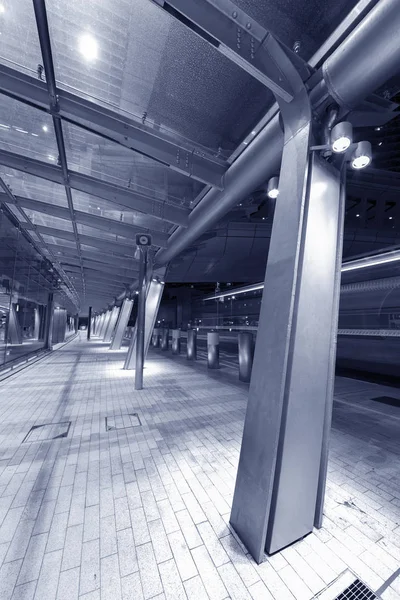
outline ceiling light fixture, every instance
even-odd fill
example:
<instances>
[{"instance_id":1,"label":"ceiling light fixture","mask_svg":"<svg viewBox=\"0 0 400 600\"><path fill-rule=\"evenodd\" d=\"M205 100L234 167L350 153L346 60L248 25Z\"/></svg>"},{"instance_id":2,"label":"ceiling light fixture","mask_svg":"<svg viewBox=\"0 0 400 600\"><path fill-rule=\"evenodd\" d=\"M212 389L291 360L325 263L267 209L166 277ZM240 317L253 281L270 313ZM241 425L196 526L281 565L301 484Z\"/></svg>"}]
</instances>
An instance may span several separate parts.
<instances>
[{"instance_id":1,"label":"ceiling light fixture","mask_svg":"<svg viewBox=\"0 0 400 600\"><path fill-rule=\"evenodd\" d=\"M268 197L272 199L276 199L278 197L279 193L279 180L277 176L270 178L269 182L268 180L267 193Z\"/></svg>"},{"instance_id":2,"label":"ceiling light fixture","mask_svg":"<svg viewBox=\"0 0 400 600\"><path fill-rule=\"evenodd\" d=\"M350 146L352 142L353 132L352 125L349 121L345 121L337 124L332 128L331 133L330 139L332 151L336 153L342 153L346 151Z\"/></svg>"},{"instance_id":3,"label":"ceiling light fixture","mask_svg":"<svg viewBox=\"0 0 400 600\"><path fill-rule=\"evenodd\" d=\"M0 14L3 14L5 12L5 8L3 4L0 4Z\"/></svg>"},{"instance_id":4,"label":"ceiling light fixture","mask_svg":"<svg viewBox=\"0 0 400 600\"><path fill-rule=\"evenodd\" d=\"M44 132L48 132L48 127L47 125L43 125L42 128L42 129Z\"/></svg>"},{"instance_id":5,"label":"ceiling light fixture","mask_svg":"<svg viewBox=\"0 0 400 600\"><path fill-rule=\"evenodd\" d=\"M351 164L352 168L358 170L366 167L370 164L372 157L372 152L371 145L369 141L363 141L358 143L352 157Z\"/></svg>"},{"instance_id":6,"label":"ceiling light fixture","mask_svg":"<svg viewBox=\"0 0 400 600\"><path fill-rule=\"evenodd\" d=\"M83 56L86 60L91 61L96 60L98 56L98 44L95 38L89 33L85 33L80 36L79 41L79 51Z\"/></svg>"}]
</instances>

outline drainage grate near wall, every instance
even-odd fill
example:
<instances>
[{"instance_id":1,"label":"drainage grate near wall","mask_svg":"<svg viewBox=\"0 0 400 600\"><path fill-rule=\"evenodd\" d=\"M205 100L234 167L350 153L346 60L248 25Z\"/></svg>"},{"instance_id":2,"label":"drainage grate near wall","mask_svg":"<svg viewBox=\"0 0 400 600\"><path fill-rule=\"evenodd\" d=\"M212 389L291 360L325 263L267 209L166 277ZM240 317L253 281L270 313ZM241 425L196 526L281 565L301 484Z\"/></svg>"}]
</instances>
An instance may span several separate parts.
<instances>
[{"instance_id":1,"label":"drainage grate near wall","mask_svg":"<svg viewBox=\"0 0 400 600\"><path fill-rule=\"evenodd\" d=\"M378 598L363 582L357 579L335 598L335 600L374 600Z\"/></svg>"},{"instance_id":2,"label":"drainage grate near wall","mask_svg":"<svg viewBox=\"0 0 400 600\"><path fill-rule=\"evenodd\" d=\"M33 426L29 431L22 441L22 443L27 442L38 442L57 439L64 438L68 436L69 430L71 425L71 421L66 421L64 422L52 423L37 425Z\"/></svg>"},{"instance_id":3,"label":"drainage grate near wall","mask_svg":"<svg viewBox=\"0 0 400 600\"><path fill-rule=\"evenodd\" d=\"M138 413L133 413L131 414L125 414L105 417L105 425L106 431L114 430L119 429L124 429L133 427L137 427L141 426L141 422Z\"/></svg>"},{"instance_id":4,"label":"drainage grate near wall","mask_svg":"<svg viewBox=\"0 0 400 600\"><path fill-rule=\"evenodd\" d=\"M381 403L393 406L400 407L400 399L398 398L393 397L389 396L382 396L373 398L371 400Z\"/></svg>"}]
</instances>

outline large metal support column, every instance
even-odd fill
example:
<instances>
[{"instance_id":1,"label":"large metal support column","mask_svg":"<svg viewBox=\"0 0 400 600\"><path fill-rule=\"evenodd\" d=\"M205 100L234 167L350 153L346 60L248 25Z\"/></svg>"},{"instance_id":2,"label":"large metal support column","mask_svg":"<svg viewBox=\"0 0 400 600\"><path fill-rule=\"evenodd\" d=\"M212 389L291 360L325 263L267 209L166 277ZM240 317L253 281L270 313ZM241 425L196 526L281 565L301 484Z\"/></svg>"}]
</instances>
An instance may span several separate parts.
<instances>
[{"instance_id":1,"label":"large metal support column","mask_svg":"<svg viewBox=\"0 0 400 600\"><path fill-rule=\"evenodd\" d=\"M153 277L147 284L146 313L145 314L145 347L144 356L146 358L152 334L156 320L159 307L161 300L164 287L164 282ZM124 366L124 369L135 370L136 342L136 327L135 325Z\"/></svg>"},{"instance_id":2,"label":"large metal support column","mask_svg":"<svg viewBox=\"0 0 400 600\"><path fill-rule=\"evenodd\" d=\"M87 335L87 340L90 340L91 338L92 324L92 308L90 305L88 315Z\"/></svg>"},{"instance_id":3,"label":"large metal support column","mask_svg":"<svg viewBox=\"0 0 400 600\"><path fill-rule=\"evenodd\" d=\"M110 314L106 329L105 329L103 341L109 343L111 342L112 335L117 321L120 310L120 308L116 306L114 306L111 311Z\"/></svg>"},{"instance_id":4,"label":"large metal support column","mask_svg":"<svg viewBox=\"0 0 400 600\"><path fill-rule=\"evenodd\" d=\"M134 300L129 299L125 298L122 304L119 314L116 326L114 330L114 334L110 346L110 350L119 350L121 347L125 331L128 324L132 309Z\"/></svg>"},{"instance_id":5,"label":"large metal support column","mask_svg":"<svg viewBox=\"0 0 400 600\"><path fill-rule=\"evenodd\" d=\"M99 337L103 339L111 316L111 310L107 310L104 314L104 318L102 322L100 331L99 332Z\"/></svg>"},{"instance_id":6,"label":"large metal support column","mask_svg":"<svg viewBox=\"0 0 400 600\"><path fill-rule=\"evenodd\" d=\"M256 561L261 563L265 552L274 553L310 533L315 522L318 489L322 488L320 478L321 458L329 429L326 422L329 418L332 399L332 366L335 356L333 331L337 316L338 275L343 225L343 198L339 171L314 154L310 159L311 123L311 107L305 87L290 64L278 56L282 69L289 73L295 94L293 102L287 103L279 100L285 133L284 147L280 176L280 193L275 210L246 416L236 484L230 522Z\"/></svg>"},{"instance_id":7,"label":"large metal support column","mask_svg":"<svg viewBox=\"0 0 400 600\"><path fill-rule=\"evenodd\" d=\"M23 340L22 339L22 332L21 327L19 323L17 313L14 304L11 304L8 317L7 332L7 337L11 344L22 344Z\"/></svg>"},{"instance_id":8,"label":"large metal support column","mask_svg":"<svg viewBox=\"0 0 400 600\"><path fill-rule=\"evenodd\" d=\"M45 322L44 345L45 348L51 350L52 348L52 341L54 310L54 297L53 293L48 293L48 300L46 310Z\"/></svg>"}]
</instances>

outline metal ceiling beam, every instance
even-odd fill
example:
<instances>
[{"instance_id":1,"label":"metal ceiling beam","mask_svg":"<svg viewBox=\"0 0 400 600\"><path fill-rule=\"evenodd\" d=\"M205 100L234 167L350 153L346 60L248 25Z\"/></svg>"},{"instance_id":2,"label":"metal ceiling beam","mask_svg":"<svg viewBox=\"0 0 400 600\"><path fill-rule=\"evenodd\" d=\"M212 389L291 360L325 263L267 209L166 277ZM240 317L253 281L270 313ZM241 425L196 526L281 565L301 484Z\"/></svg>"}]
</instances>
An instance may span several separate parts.
<instances>
[{"instance_id":1,"label":"metal ceiling beam","mask_svg":"<svg viewBox=\"0 0 400 600\"><path fill-rule=\"evenodd\" d=\"M61 120L57 117L58 109L58 104L56 82L49 31L48 25L46 8L44 0L33 0L34 10L45 74L49 98L49 105L52 116L53 123L58 151L58 158L62 173L70 217L72 224L77 250L80 257L82 281L85 288L85 282L82 261L79 237L74 213L74 209L71 191L69 184L69 175Z\"/></svg>"},{"instance_id":2,"label":"metal ceiling beam","mask_svg":"<svg viewBox=\"0 0 400 600\"><path fill-rule=\"evenodd\" d=\"M311 69L300 57L286 48L273 37L270 32L253 19L230 0L153 0L159 5L233 62L267 87L277 96L289 103L295 96L291 85L280 67L275 50L277 44L290 56L291 62L295 64L305 80L310 75Z\"/></svg>"},{"instance_id":3,"label":"metal ceiling beam","mask_svg":"<svg viewBox=\"0 0 400 600\"><path fill-rule=\"evenodd\" d=\"M112 241L86 235L81 235L80 238L82 244L116 254L120 253L123 256L132 256L137 248L135 244L132 240L132 244L122 243L119 241ZM27 229L35 230L38 234L50 236L59 239L59 240L74 241L74 237L73 232L30 223L25 225Z\"/></svg>"},{"instance_id":4,"label":"metal ceiling beam","mask_svg":"<svg viewBox=\"0 0 400 600\"><path fill-rule=\"evenodd\" d=\"M314 106L325 106L323 99L329 100L328 84L334 98L340 102L345 115L349 106L360 104L366 96L380 87L397 71L400 60L400 46L398 42L398 32L400 28L400 14L398 0L380 0L355 29L325 62L323 68L324 80L316 82L316 86L310 93ZM283 135L278 114L274 114L252 141L229 168L225 175L225 186L223 192L212 188L191 212L187 229L178 228L170 237L167 249L158 252L155 259L156 266L165 265L194 242L201 234L210 229L232 208L279 171L283 144ZM339 62L344 72L347 87L342 86L341 74L336 67Z\"/></svg>"},{"instance_id":5,"label":"metal ceiling beam","mask_svg":"<svg viewBox=\"0 0 400 600\"><path fill-rule=\"evenodd\" d=\"M140 227L135 225L96 215L77 210L74 210L74 216L76 223L84 225L130 239L134 240L136 233L144 232L144 227ZM70 210L64 207L32 199L19 196L14 196L16 201L15 204L24 208L66 220L71 221L70 214ZM166 247L168 238L168 234L150 230L152 236L153 244L160 247ZM9 199L4 198L5 194L0 194L0 201L9 201Z\"/></svg>"},{"instance_id":6,"label":"metal ceiling beam","mask_svg":"<svg viewBox=\"0 0 400 600\"><path fill-rule=\"evenodd\" d=\"M185 227L187 226L189 210L181 206L171 205L148 196L141 195L129 189L79 173L69 170L68 187L95 196L128 209L145 213L157 219ZM59 184L64 185L62 170L58 166L3 150L0 150L0 164Z\"/></svg>"},{"instance_id":7,"label":"metal ceiling beam","mask_svg":"<svg viewBox=\"0 0 400 600\"><path fill-rule=\"evenodd\" d=\"M83 258L95 260L109 264L123 267L129 269L138 270L138 262L133 258L126 258L109 255L108 253L82 250L82 254ZM76 249L68 247L63 247L53 244L48 244L49 248L56 253L61 261L65 256L77 256Z\"/></svg>"},{"instance_id":8,"label":"metal ceiling beam","mask_svg":"<svg viewBox=\"0 0 400 600\"><path fill-rule=\"evenodd\" d=\"M196 147L189 142L175 140L173 135L163 132L155 125L149 125L145 122L124 116L57 87L58 107L58 116L64 120L153 159L171 169L201 182L221 188L223 187L223 175L227 168L227 163L203 149ZM45 112L49 112L48 101L48 95L45 83L23 73L17 71L5 65L0 65L0 92Z\"/></svg>"},{"instance_id":9,"label":"metal ceiling beam","mask_svg":"<svg viewBox=\"0 0 400 600\"><path fill-rule=\"evenodd\" d=\"M137 275L137 271L129 269L119 268L109 265L88 259L83 259L83 265L85 269L89 269L93 271L99 271L100 273L107 274L107 278L114 279L118 281L122 280L119 278L125 278L131 280ZM71 257L69 257L62 261L61 261L66 271L72 266L79 266L78 261Z\"/></svg>"}]
</instances>

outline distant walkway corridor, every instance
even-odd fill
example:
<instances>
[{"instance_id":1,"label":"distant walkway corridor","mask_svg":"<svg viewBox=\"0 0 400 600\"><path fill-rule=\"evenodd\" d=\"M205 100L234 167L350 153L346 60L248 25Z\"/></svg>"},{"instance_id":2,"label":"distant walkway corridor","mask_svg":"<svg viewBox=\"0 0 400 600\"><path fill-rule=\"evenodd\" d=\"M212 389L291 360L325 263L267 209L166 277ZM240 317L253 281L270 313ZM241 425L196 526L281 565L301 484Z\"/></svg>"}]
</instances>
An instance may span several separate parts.
<instances>
[{"instance_id":1,"label":"distant walkway corridor","mask_svg":"<svg viewBox=\"0 0 400 600\"><path fill-rule=\"evenodd\" d=\"M185 600L272 600L309 600L333 583L320 597L333 599L347 576L351 582L355 575L386 600L400 599L400 576L394 575L400 566L400 408L371 399L380 396L400 397L400 390L340 377L337 381L324 528L257 566L248 556L228 526L246 404L247 387L207 373L161 351L152 350L145 371L145 390L134 392L133 373L122 370L126 348L115 353L95 338L89 343L83 335L46 358L0 383L0 600Z\"/></svg>"}]
</instances>

